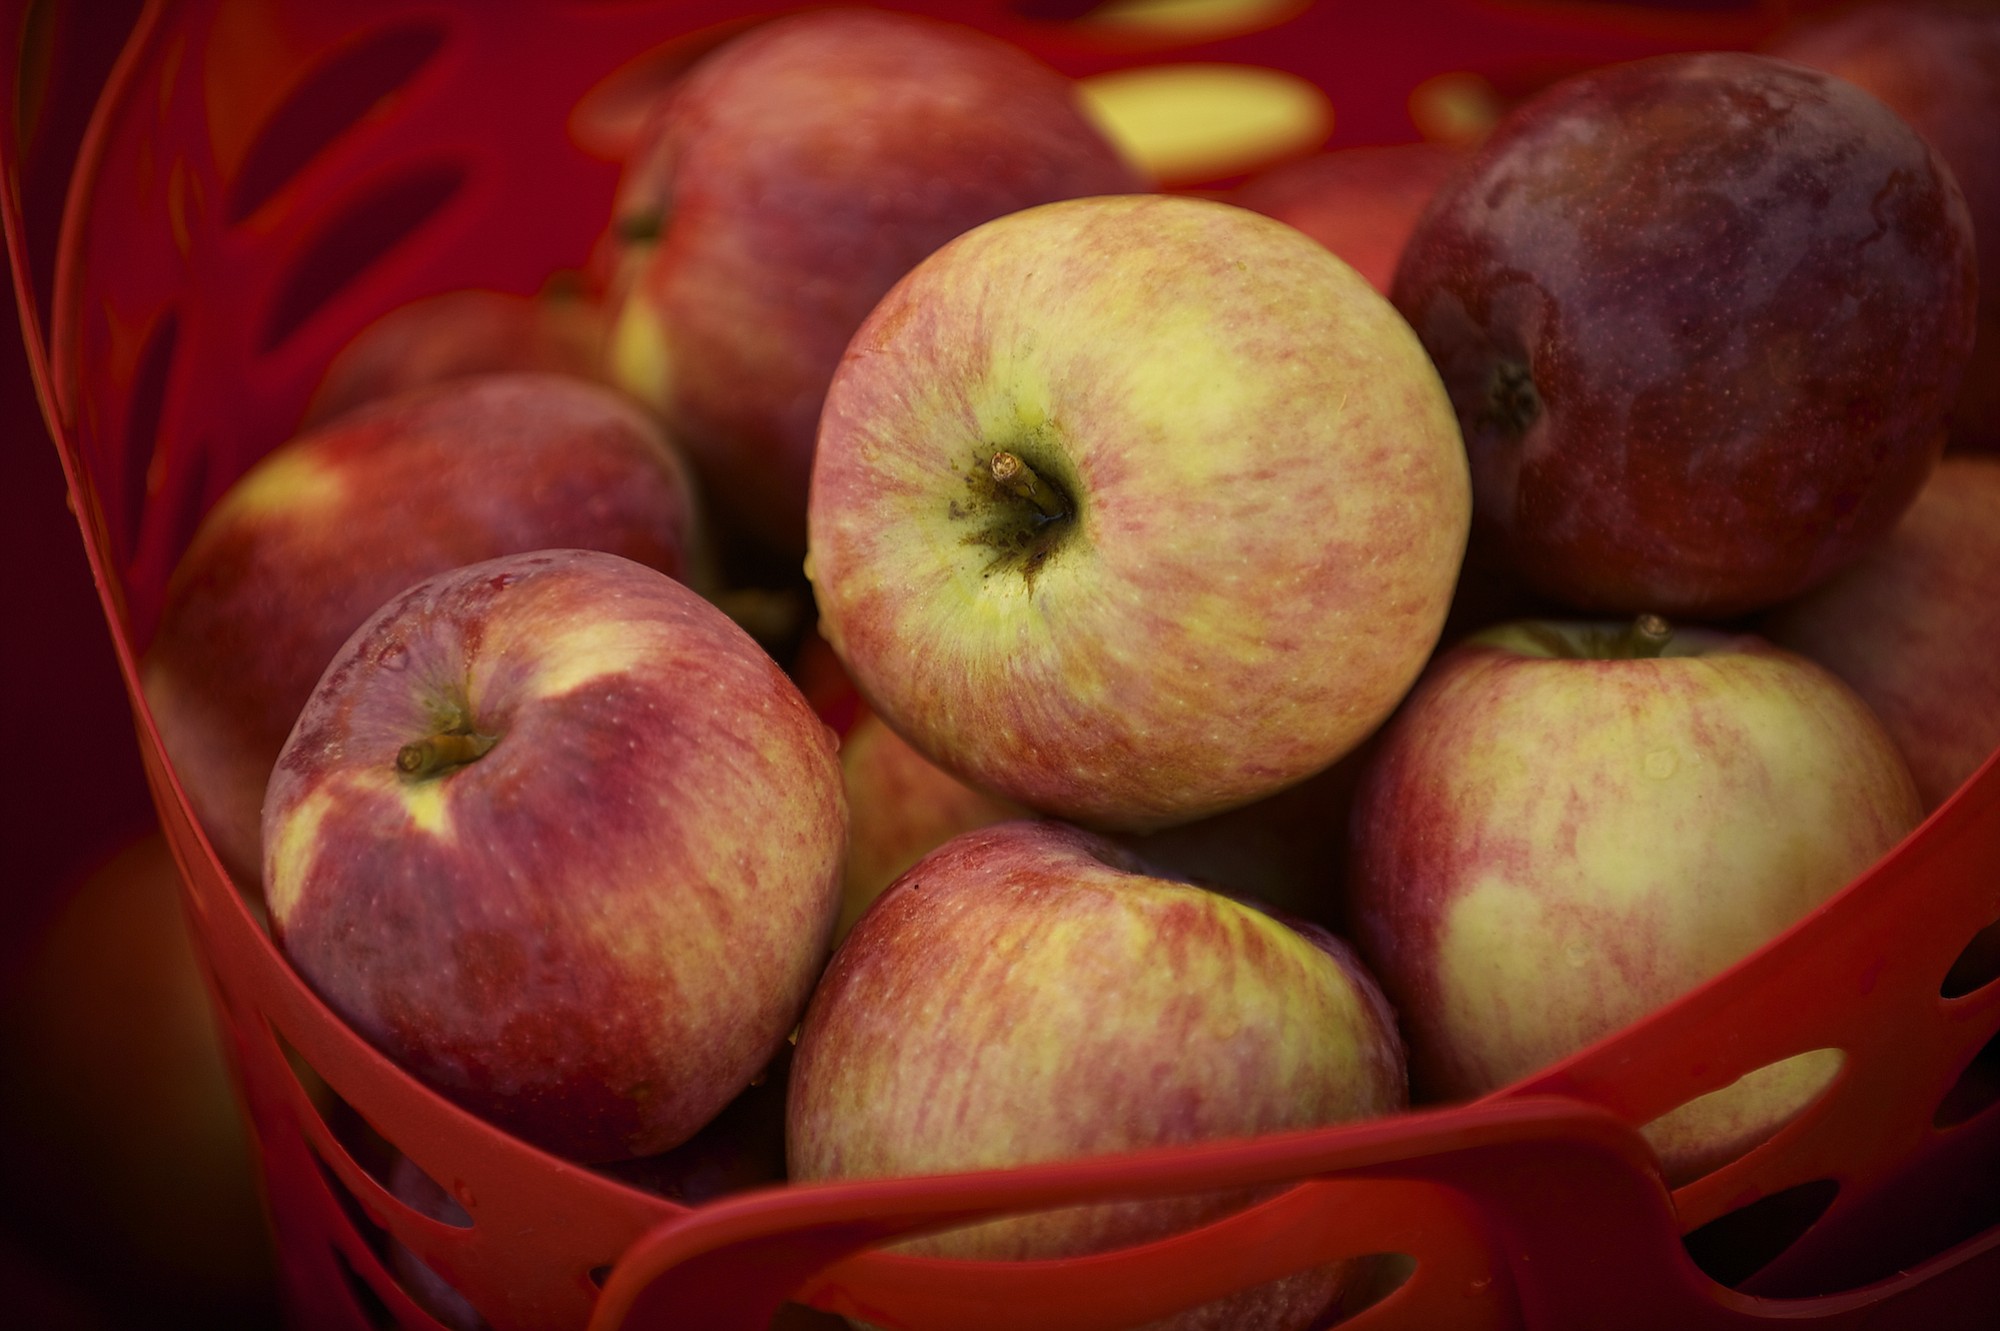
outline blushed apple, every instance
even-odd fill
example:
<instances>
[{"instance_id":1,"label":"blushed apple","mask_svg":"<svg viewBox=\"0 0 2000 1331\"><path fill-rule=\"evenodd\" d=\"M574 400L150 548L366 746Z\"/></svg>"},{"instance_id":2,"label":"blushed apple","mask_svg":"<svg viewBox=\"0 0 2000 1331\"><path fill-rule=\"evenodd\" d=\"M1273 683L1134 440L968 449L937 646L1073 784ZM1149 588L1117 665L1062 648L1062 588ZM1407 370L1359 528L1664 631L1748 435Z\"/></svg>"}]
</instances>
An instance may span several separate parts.
<instances>
[{"instance_id":1,"label":"blushed apple","mask_svg":"<svg viewBox=\"0 0 2000 1331\"><path fill-rule=\"evenodd\" d=\"M1431 197L1470 155L1469 146L1442 142L1415 143L1339 148L1270 168L1243 183L1228 195L1230 201L1286 222L1316 239L1355 268L1377 290L1387 295L1403 246Z\"/></svg>"},{"instance_id":2,"label":"blushed apple","mask_svg":"<svg viewBox=\"0 0 2000 1331\"><path fill-rule=\"evenodd\" d=\"M1995 597L1995 575L2000 572L2000 457L1976 453L1948 453L1902 521L1876 549L1821 587L1764 615L1758 631L1833 671L1870 704L1908 761L1927 812L1946 801L2000 745L2000 598Z\"/></svg>"},{"instance_id":3,"label":"blushed apple","mask_svg":"<svg viewBox=\"0 0 2000 1331\"><path fill-rule=\"evenodd\" d=\"M1346 944L1310 925L1295 927L1242 902L1155 874L1105 839L1053 822L1015 821L962 834L917 863L862 917L829 964L799 1031L787 1106L787 1155L795 1181L909 1175L1006 1166L1344 1122L1395 1112L1405 1104L1405 1071L1393 1014ZM1156 1239L1225 1215L1252 1199L1248 1193L1095 1205L996 1221L909 1242L907 1250L948 1257L1009 1260L1077 1256ZM1253 1288L1157 1325L1303 1329L1340 1292L1345 1262Z\"/></svg>"},{"instance_id":4,"label":"blushed apple","mask_svg":"<svg viewBox=\"0 0 2000 1331\"><path fill-rule=\"evenodd\" d=\"M421 577L501 554L551 547L600 547L705 587L706 527L691 472L656 422L616 391L563 375L519 372L454 380L366 405L278 447L237 481L206 516L171 579L159 626L141 661L144 694L188 800L225 866L246 888L259 882L259 812L273 764L316 681L344 640L385 600Z\"/></svg>"},{"instance_id":5,"label":"blushed apple","mask_svg":"<svg viewBox=\"0 0 2000 1331\"><path fill-rule=\"evenodd\" d=\"M842 737L840 756L850 819L849 850L844 872L842 908L835 934L836 943L845 937L856 919L897 878L923 856L962 832L1027 816L1025 808L969 786L922 755L871 712L862 711Z\"/></svg>"},{"instance_id":6,"label":"blushed apple","mask_svg":"<svg viewBox=\"0 0 2000 1331\"><path fill-rule=\"evenodd\" d=\"M459 377L505 371L541 371L608 383L609 371L603 313L580 292L557 288L531 296L486 289L453 290L413 300L388 312L361 330L328 366L307 407L300 430L313 428L360 404Z\"/></svg>"},{"instance_id":7,"label":"blushed apple","mask_svg":"<svg viewBox=\"0 0 2000 1331\"><path fill-rule=\"evenodd\" d=\"M342 648L311 695L273 773L264 809L265 889L275 941L303 978L361 1035L444 1095L543 1148L587 1163L654 1154L688 1139L759 1075L788 1037L825 959L838 899L846 823L833 737L774 661L713 605L661 572L605 552L568 549L511 555L436 575L391 598Z\"/></svg>"},{"instance_id":8,"label":"blushed apple","mask_svg":"<svg viewBox=\"0 0 2000 1331\"><path fill-rule=\"evenodd\" d=\"M1187 197L1125 195L1045 204L978 227L927 258L877 306L845 355L828 395L813 478L809 571L824 633L868 704L926 756L972 785L1044 813L1114 830L1147 831L1246 804L1327 768L1373 732L1412 683L1438 638L1464 548L1470 501L1464 453L1439 377L1401 317L1353 269L1296 229L1235 205Z\"/></svg>"},{"instance_id":9,"label":"blushed apple","mask_svg":"<svg viewBox=\"0 0 2000 1331\"><path fill-rule=\"evenodd\" d=\"M1827 71L1871 92L1897 113L1937 150L1965 195L1982 266L1979 330L1973 358L1954 413L1951 442L1957 447L2000 452L2000 7L1987 0L1897 0L1851 5L1797 19L1782 30L1765 49L1769 54Z\"/></svg>"},{"instance_id":10,"label":"blushed apple","mask_svg":"<svg viewBox=\"0 0 2000 1331\"><path fill-rule=\"evenodd\" d=\"M1171 876L1257 901L1322 925L1336 918L1346 847L1347 804L1360 765L1353 753L1318 774L1245 806L1148 833L1106 834L1117 844ZM840 753L850 816L850 839L836 943L843 938L860 914L918 859L964 831L1031 816L1023 807L969 786L922 755L872 713L864 710L843 736Z\"/></svg>"},{"instance_id":11,"label":"blushed apple","mask_svg":"<svg viewBox=\"0 0 2000 1331\"><path fill-rule=\"evenodd\" d=\"M821 400L841 351L877 299L918 260L968 227L1024 207L1066 197L1142 190L1148 184L1083 113L1072 82L1013 45L966 27L926 17L857 8L831 8L773 19L724 44L685 73L663 100L621 183L614 230L630 246L615 285L615 362L621 383L658 408L689 449L723 517L795 559L803 549L806 496Z\"/></svg>"},{"instance_id":12,"label":"blushed apple","mask_svg":"<svg viewBox=\"0 0 2000 1331\"><path fill-rule=\"evenodd\" d=\"M1934 466L1973 341L1977 277L1971 221L1961 193L1937 153L1886 106L1854 85L1786 61L1740 51L1660 56L1571 76L1515 108L1435 198L1406 244L1391 291L1449 385L1472 464L1476 517L1533 590L1581 611L1728 619L1800 593L1852 560L1896 522Z\"/></svg>"},{"instance_id":13,"label":"blushed apple","mask_svg":"<svg viewBox=\"0 0 2000 1331\"><path fill-rule=\"evenodd\" d=\"M1754 635L1668 626L1650 615L1628 624L1525 620L1478 633L1440 655L1380 738L1357 791L1348 890L1352 936L1401 1014L1418 1101L1470 1099L1524 1077L1676 998L1751 952L1835 894L1916 826L1923 812L1907 766L1872 711L1831 673ZM1839 1059L1811 1053L1681 1109L1646 1129L1671 1182L1682 1183L1762 1139L1823 1086Z\"/></svg>"}]
</instances>

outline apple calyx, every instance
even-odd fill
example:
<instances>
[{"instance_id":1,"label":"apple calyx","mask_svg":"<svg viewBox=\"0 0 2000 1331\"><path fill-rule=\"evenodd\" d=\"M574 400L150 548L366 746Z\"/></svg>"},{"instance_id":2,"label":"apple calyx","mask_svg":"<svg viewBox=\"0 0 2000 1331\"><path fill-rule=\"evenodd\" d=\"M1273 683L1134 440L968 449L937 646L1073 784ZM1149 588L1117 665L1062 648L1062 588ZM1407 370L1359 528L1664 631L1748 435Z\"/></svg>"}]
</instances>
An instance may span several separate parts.
<instances>
[{"instance_id":1,"label":"apple calyx","mask_svg":"<svg viewBox=\"0 0 2000 1331\"><path fill-rule=\"evenodd\" d=\"M1523 436L1541 415L1542 404L1530 367L1518 361L1504 360L1495 365L1489 390L1485 419L1506 436L1514 439Z\"/></svg>"},{"instance_id":2,"label":"apple calyx","mask_svg":"<svg viewBox=\"0 0 2000 1331\"><path fill-rule=\"evenodd\" d=\"M401 747L396 756L397 770L412 781L432 778L448 770L466 765L482 757L496 745L500 737L476 731L466 722Z\"/></svg>"}]
</instances>

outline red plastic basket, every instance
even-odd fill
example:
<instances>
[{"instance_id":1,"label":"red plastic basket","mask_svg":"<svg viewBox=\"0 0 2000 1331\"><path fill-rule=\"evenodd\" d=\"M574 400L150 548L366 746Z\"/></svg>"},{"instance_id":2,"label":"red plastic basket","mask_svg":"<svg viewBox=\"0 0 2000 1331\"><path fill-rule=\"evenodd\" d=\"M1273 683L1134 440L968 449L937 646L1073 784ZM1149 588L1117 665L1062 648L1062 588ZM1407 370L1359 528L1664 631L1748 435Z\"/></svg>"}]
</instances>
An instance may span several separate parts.
<instances>
[{"instance_id":1,"label":"red plastic basket","mask_svg":"<svg viewBox=\"0 0 2000 1331\"><path fill-rule=\"evenodd\" d=\"M158 808L173 847L258 1141L288 1307L301 1327L436 1326L382 1260L384 1235L407 1246L500 1328L765 1327L788 1301L896 1327L1097 1329L1131 1325L1279 1274L1348 1254L1401 1253L1415 1260L1405 1281L1345 1324L1358 1328L1641 1327L1990 1327L2000 1315L2000 983L1952 969L1975 935L2000 916L2000 773L1994 760L1904 843L1820 911L1700 991L1548 1071L1475 1104L1331 1130L978 1175L759 1189L691 1208L535 1151L430 1094L347 1030L288 969L196 827L134 680L167 575L202 512L250 463L290 435L323 366L370 319L413 297L468 285L526 292L585 261L605 220L617 165L577 117L762 11L728 1L190 0L146 8L98 105L69 191L46 333L23 233L15 118L5 121L7 235L33 369L116 643ZM1477 72L1505 91L1590 64L1670 50L1755 45L1787 15L1775 4L1612 5L1494 0L1267 5L1261 28L1195 39L1114 37L1064 17L1082 3L891 3L979 24L1078 77L1163 60L1253 64L1304 75L1332 101L1335 144L1413 139L1409 90L1435 74ZM1086 1260L1007 1265L940 1262L877 1250L898 1235L1015 1210L1252 1183L1294 1183L1263 1204L1192 1234ZM1846 1053L1834 1085L1771 1140L1712 1174L1670 1193L1634 1126L1775 1059L1830 1046ZM447 1225L397 1202L352 1130L359 1121L445 1187L471 1222ZM18 105L20 60L0 67L8 107ZM32 6L11 3L8 33L18 39Z\"/></svg>"}]
</instances>

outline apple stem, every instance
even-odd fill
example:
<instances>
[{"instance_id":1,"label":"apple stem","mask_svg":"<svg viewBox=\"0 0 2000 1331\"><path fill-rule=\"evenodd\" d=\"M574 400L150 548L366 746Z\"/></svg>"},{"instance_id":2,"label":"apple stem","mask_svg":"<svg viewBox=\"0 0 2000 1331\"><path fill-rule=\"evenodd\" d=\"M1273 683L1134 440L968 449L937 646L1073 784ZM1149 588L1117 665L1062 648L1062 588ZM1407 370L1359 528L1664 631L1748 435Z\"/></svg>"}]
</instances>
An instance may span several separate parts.
<instances>
[{"instance_id":1,"label":"apple stem","mask_svg":"<svg viewBox=\"0 0 2000 1331\"><path fill-rule=\"evenodd\" d=\"M1637 616L1624 634L1626 647L1631 659L1647 659L1660 657L1673 635L1672 627L1665 617L1647 611Z\"/></svg>"},{"instance_id":2,"label":"apple stem","mask_svg":"<svg viewBox=\"0 0 2000 1331\"><path fill-rule=\"evenodd\" d=\"M1068 509L1029 465L1016 454L1003 450L993 454L989 466L990 475L998 485L1032 504L1045 522L1068 517Z\"/></svg>"},{"instance_id":3,"label":"apple stem","mask_svg":"<svg viewBox=\"0 0 2000 1331\"><path fill-rule=\"evenodd\" d=\"M450 731L436 734L426 739L405 745L398 751L396 762L398 770L411 779L421 779L433 776L447 768L467 764L485 755L497 742L497 736L461 731Z\"/></svg>"}]
</instances>

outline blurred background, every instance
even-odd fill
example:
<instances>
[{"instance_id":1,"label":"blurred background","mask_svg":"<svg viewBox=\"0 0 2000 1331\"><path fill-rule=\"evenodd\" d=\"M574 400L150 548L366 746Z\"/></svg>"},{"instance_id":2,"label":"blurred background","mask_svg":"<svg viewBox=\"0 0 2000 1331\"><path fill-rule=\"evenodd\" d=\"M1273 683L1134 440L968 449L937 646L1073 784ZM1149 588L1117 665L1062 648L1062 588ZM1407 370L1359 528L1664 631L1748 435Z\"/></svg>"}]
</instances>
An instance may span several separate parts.
<instances>
[{"instance_id":1,"label":"blurred background","mask_svg":"<svg viewBox=\"0 0 2000 1331\"><path fill-rule=\"evenodd\" d=\"M0 740L12 772L0 811L0 1310L0 1323L43 1331L144 1331L277 1325L271 1262L242 1124L181 912L173 864L156 829L122 682L60 466L37 405L17 318L0 319L0 638ZM53 272L59 207L93 101L141 7L135 0L41 3L7 6L26 77L12 114L23 150L6 183L27 201L24 230L44 309ZM53 65L77 76L55 81L35 76Z\"/></svg>"}]
</instances>

